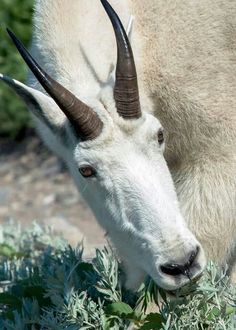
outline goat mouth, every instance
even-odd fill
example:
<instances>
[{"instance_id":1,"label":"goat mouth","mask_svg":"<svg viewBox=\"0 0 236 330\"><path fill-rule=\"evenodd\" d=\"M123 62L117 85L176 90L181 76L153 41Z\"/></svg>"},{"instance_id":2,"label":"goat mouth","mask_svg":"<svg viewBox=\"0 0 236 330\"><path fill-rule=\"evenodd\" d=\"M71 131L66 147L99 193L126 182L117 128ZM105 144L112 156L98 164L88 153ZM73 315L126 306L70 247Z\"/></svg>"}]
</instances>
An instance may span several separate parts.
<instances>
[{"instance_id":1,"label":"goat mouth","mask_svg":"<svg viewBox=\"0 0 236 330\"><path fill-rule=\"evenodd\" d=\"M188 296L192 294L196 291L196 287L191 287L191 288L187 286L183 286L185 287L178 289L174 291L168 291L166 292L169 297L171 298L175 298L175 299L179 298L183 298Z\"/></svg>"},{"instance_id":2,"label":"goat mouth","mask_svg":"<svg viewBox=\"0 0 236 330\"><path fill-rule=\"evenodd\" d=\"M175 290L167 290L166 292L170 297L175 298L183 298L196 292L196 290L198 286L198 282L202 275L203 274L199 274L199 275L192 279L182 287L179 288Z\"/></svg>"}]
</instances>

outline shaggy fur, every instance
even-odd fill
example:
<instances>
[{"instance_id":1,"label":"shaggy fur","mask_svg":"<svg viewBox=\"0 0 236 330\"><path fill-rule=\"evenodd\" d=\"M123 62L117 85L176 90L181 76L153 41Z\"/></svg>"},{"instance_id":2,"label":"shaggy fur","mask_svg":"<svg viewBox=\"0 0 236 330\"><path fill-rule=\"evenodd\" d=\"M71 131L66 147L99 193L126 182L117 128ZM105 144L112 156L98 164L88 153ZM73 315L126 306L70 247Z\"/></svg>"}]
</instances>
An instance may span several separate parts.
<instances>
[{"instance_id":1,"label":"shaggy fur","mask_svg":"<svg viewBox=\"0 0 236 330\"><path fill-rule=\"evenodd\" d=\"M236 78L236 2L219 0L214 1L206 0L197 1L193 0L161 1L146 0L148 1L133 1L133 12L136 18L136 38L141 37L143 44L143 61L139 68L140 79L143 83L145 92L155 105L155 114L168 132L169 137L166 150L166 157L174 179L182 212L190 227L202 243L209 257L222 263L226 261L232 263L235 252L236 228Z\"/></svg>"}]
</instances>

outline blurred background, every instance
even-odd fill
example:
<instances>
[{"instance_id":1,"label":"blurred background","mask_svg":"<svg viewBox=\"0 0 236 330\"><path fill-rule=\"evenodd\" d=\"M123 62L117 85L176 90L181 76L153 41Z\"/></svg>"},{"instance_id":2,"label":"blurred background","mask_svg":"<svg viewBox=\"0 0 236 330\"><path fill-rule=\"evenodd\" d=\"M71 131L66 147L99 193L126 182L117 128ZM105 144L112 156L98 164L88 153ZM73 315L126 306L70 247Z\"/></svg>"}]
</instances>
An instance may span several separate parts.
<instances>
[{"instance_id":1,"label":"blurred background","mask_svg":"<svg viewBox=\"0 0 236 330\"><path fill-rule=\"evenodd\" d=\"M6 27L8 27L16 32L16 33L26 45L29 45L31 37L32 23L31 24L33 1L31 0L0 0L0 72L8 75L22 81L26 81L27 70L25 65L23 65L19 55L12 44L6 33ZM1 86L0 91L0 136L2 137L21 138L25 133L27 128L31 126L28 113L23 103L15 96L11 90L5 86Z\"/></svg>"},{"instance_id":2,"label":"blurred background","mask_svg":"<svg viewBox=\"0 0 236 330\"><path fill-rule=\"evenodd\" d=\"M73 182L64 165L46 149L37 136L33 127L28 111L23 103L16 94L0 81L0 223L13 220L20 222L23 226L27 226L35 220L40 223L53 226L67 238L73 246L83 239L87 256L93 255L94 247L101 247L104 243L104 234L97 224L92 214L78 193ZM10 40L6 32L6 26L14 31L26 46L30 45L32 26L33 0L0 0L0 72L24 83L27 79L27 68L23 61Z\"/></svg>"}]
</instances>

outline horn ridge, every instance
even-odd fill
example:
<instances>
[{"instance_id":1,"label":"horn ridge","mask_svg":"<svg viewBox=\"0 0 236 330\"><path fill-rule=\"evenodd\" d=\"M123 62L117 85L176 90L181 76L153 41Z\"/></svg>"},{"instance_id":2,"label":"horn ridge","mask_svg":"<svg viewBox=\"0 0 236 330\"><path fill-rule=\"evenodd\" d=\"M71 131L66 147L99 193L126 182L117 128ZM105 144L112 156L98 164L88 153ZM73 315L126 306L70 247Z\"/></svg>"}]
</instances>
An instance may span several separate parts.
<instances>
[{"instance_id":1,"label":"horn ridge","mask_svg":"<svg viewBox=\"0 0 236 330\"><path fill-rule=\"evenodd\" d=\"M142 114L141 109L139 97L138 81L137 76L135 63L132 48L130 44L129 39L119 17L107 0L101 0L101 2L110 19L115 33L117 45L117 55L116 78L114 92L114 96L118 113L124 118L127 119L140 118Z\"/></svg>"},{"instance_id":2,"label":"horn ridge","mask_svg":"<svg viewBox=\"0 0 236 330\"><path fill-rule=\"evenodd\" d=\"M75 131L78 136L82 141L91 140L99 136L103 128L103 124L99 117L91 108L81 101L73 94L59 83L56 81L48 74L44 71L30 54L19 39L15 35L15 34L7 28L7 31L12 40L22 57L37 79L45 90L54 100L67 117L69 121L75 130Z\"/></svg>"}]
</instances>

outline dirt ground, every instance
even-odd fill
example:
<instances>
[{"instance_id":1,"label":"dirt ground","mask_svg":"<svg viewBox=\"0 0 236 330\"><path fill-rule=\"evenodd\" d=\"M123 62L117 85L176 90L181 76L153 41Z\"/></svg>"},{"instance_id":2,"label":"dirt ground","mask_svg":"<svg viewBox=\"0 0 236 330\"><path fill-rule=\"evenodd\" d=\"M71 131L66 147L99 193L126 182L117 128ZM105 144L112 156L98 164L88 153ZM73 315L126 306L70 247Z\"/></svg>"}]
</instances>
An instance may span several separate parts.
<instances>
[{"instance_id":1,"label":"dirt ground","mask_svg":"<svg viewBox=\"0 0 236 330\"><path fill-rule=\"evenodd\" d=\"M24 226L28 226L35 220L39 223L50 225L63 235L73 246L77 245L80 241L84 240L85 250L86 257L90 257L94 254L95 246L100 248L105 244L104 232L98 225L93 215L79 194L70 176L61 162L45 148L41 141L34 134L30 134L22 142L18 143L0 139L0 223L8 222L11 219L19 221Z\"/></svg>"}]
</instances>

